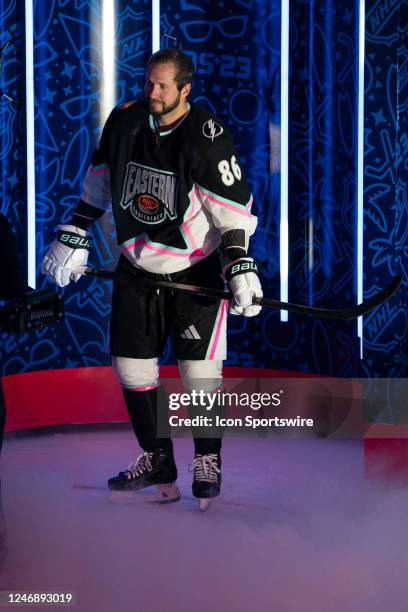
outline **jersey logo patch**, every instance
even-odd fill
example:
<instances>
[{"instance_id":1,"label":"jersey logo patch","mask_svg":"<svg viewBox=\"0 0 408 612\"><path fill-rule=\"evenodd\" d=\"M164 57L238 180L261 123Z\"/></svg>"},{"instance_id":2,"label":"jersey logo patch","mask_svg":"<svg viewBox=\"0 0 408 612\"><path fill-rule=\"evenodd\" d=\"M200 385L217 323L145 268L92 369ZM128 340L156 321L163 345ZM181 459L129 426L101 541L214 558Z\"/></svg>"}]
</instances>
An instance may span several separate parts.
<instances>
[{"instance_id":1,"label":"jersey logo patch","mask_svg":"<svg viewBox=\"0 0 408 612\"><path fill-rule=\"evenodd\" d=\"M203 135L208 138L212 140L212 141L223 133L223 128L212 119L210 119L204 123L202 129Z\"/></svg>"},{"instance_id":2,"label":"jersey logo patch","mask_svg":"<svg viewBox=\"0 0 408 612\"><path fill-rule=\"evenodd\" d=\"M124 210L128 210L135 219L143 223L152 224L157 224L162 222L166 217L173 221L177 216L176 208L178 185L178 176L173 173L152 168L130 161L127 165L126 173L120 205Z\"/></svg>"}]
</instances>

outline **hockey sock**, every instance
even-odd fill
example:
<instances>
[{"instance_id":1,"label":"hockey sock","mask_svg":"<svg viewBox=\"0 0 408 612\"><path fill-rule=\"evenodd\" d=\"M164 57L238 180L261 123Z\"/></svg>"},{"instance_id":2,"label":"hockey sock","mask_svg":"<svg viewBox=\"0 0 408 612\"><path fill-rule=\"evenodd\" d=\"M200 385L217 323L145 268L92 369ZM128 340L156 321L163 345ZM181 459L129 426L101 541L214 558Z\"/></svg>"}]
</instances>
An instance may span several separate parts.
<instances>
[{"instance_id":1,"label":"hockey sock","mask_svg":"<svg viewBox=\"0 0 408 612\"><path fill-rule=\"evenodd\" d=\"M137 391L123 390L124 397L131 422L139 444L144 451L151 452L160 448L172 454L173 448L167 414L168 406L167 396L161 386L145 391ZM158 413L160 421L160 429L162 437L158 438L157 433Z\"/></svg>"},{"instance_id":2,"label":"hockey sock","mask_svg":"<svg viewBox=\"0 0 408 612\"><path fill-rule=\"evenodd\" d=\"M193 419L200 416L206 416L212 418L212 424L209 426L197 426L192 428L193 439L194 441L195 453L204 455L214 453L219 454L221 449L222 444L223 426L216 426L216 417L221 418L223 417L224 413L222 402L215 402L212 406L211 411L207 411L206 403L205 402L195 406L190 404L188 408L189 417Z\"/></svg>"},{"instance_id":3,"label":"hockey sock","mask_svg":"<svg viewBox=\"0 0 408 612\"><path fill-rule=\"evenodd\" d=\"M193 437L195 454L199 454L203 455L210 454L220 454L222 443L222 438L197 438Z\"/></svg>"}]
</instances>

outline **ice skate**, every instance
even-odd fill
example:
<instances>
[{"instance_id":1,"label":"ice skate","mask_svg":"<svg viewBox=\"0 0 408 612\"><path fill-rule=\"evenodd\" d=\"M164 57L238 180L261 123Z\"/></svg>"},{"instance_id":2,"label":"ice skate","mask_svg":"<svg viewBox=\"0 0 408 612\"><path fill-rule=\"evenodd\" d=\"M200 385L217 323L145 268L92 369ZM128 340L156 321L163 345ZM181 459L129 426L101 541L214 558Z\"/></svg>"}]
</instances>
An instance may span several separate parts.
<instances>
[{"instance_id":1,"label":"ice skate","mask_svg":"<svg viewBox=\"0 0 408 612\"><path fill-rule=\"evenodd\" d=\"M219 495L221 483L221 459L219 454L212 453L204 455L196 454L192 464L189 468L190 471L194 471L194 478L192 488L193 495L199 500L199 507L201 511L205 511L209 507L211 500Z\"/></svg>"},{"instance_id":2,"label":"ice skate","mask_svg":"<svg viewBox=\"0 0 408 612\"><path fill-rule=\"evenodd\" d=\"M108 487L110 491L110 501L120 501L133 500L135 492L150 486L156 486L158 490L156 494L145 497L144 501L150 502L163 503L177 502L180 498L180 493L175 483L177 476L177 469L174 460L173 454L159 449L153 452L145 452L129 465L128 469L123 471L108 481Z\"/></svg>"}]
</instances>

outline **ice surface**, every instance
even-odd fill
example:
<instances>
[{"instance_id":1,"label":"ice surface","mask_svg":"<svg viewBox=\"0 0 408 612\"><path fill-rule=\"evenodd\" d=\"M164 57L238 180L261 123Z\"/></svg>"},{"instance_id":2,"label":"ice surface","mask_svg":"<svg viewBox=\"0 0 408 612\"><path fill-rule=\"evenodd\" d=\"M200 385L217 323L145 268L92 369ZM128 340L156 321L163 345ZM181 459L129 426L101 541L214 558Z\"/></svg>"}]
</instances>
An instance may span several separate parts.
<instances>
[{"instance_id":1,"label":"ice surface","mask_svg":"<svg viewBox=\"0 0 408 612\"><path fill-rule=\"evenodd\" d=\"M174 440L182 500L178 503L156 507L143 501L150 488L136 495L133 502L110 504L105 480L127 466L139 452L130 430L53 434L5 440L1 462L2 495L6 529L7 553L2 565L1 590L75 592L78 611L137 612L215 611L252 612L405 612L408 607L408 492L402 484L371 481L364 479L362 442L320 439L228 439L224 440L222 494L205 513L199 511L197 501L191 496L191 475L186 469L193 456L191 439Z\"/></svg>"}]
</instances>

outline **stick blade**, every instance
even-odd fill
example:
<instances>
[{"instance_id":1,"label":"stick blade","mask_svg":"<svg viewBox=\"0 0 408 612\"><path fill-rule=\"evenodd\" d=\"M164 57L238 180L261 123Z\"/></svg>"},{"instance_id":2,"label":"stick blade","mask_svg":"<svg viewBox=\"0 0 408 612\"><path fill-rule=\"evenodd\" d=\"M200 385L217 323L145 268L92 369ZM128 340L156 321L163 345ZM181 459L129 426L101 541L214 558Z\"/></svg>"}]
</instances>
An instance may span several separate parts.
<instances>
[{"instance_id":1,"label":"stick blade","mask_svg":"<svg viewBox=\"0 0 408 612\"><path fill-rule=\"evenodd\" d=\"M389 284L375 295L359 304L351 308L339 309L327 309L297 304L288 303L271 300L267 298L258 298L253 302L270 308L285 310L296 313L309 315L321 318L326 318L342 320L351 320L367 314L372 310L387 301L400 287L402 280L401 274L395 276Z\"/></svg>"}]
</instances>

